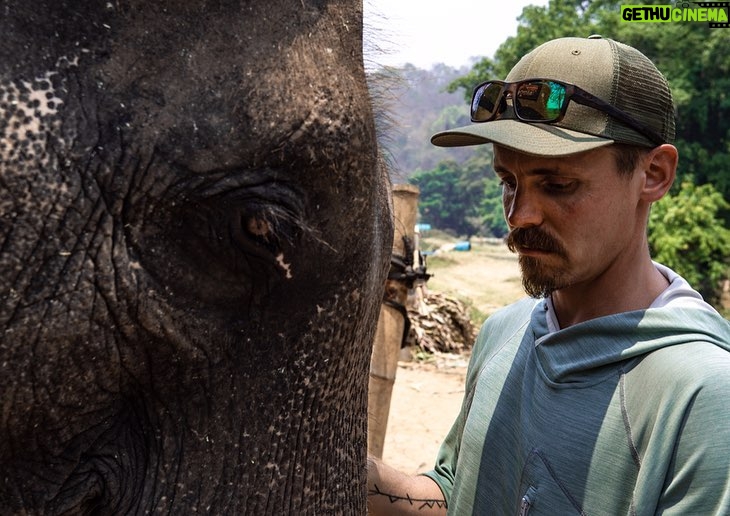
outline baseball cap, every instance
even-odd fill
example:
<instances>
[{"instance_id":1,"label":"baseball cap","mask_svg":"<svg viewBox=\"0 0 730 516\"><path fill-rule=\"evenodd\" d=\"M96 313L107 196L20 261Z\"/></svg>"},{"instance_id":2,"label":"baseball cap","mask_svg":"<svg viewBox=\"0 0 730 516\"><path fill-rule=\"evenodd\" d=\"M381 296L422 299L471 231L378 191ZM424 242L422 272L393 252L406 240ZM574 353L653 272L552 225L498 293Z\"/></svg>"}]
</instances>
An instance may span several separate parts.
<instances>
[{"instance_id":1,"label":"baseball cap","mask_svg":"<svg viewBox=\"0 0 730 516\"><path fill-rule=\"evenodd\" d=\"M600 98L654 130L667 143L673 142L675 135L675 118L673 101L666 79L646 56L634 48L610 39L595 35L587 38L566 37L549 41L539 46L524 56L509 73L504 81L511 82L536 78L543 78L573 84ZM524 122L516 119L499 118L437 133L430 139L435 146L450 147L495 143L528 154L542 156L565 156L616 143L624 143L648 147L656 146L647 137L597 109L571 102L563 119L555 123Z\"/></svg>"}]
</instances>

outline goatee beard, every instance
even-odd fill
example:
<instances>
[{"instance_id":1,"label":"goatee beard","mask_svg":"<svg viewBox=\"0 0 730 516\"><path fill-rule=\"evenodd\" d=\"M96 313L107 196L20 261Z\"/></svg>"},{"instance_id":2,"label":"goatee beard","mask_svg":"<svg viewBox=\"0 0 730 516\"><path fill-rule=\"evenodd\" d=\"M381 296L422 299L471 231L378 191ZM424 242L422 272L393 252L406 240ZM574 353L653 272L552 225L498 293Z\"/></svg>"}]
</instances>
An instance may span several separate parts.
<instances>
[{"instance_id":1,"label":"goatee beard","mask_svg":"<svg viewBox=\"0 0 730 516\"><path fill-rule=\"evenodd\" d=\"M519 256L518 261L521 271L521 280L523 288L528 296L538 299L545 298L549 296L556 290L564 286L557 279L561 277L553 270L549 270L541 264L539 260L533 257Z\"/></svg>"},{"instance_id":2,"label":"goatee beard","mask_svg":"<svg viewBox=\"0 0 730 516\"><path fill-rule=\"evenodd\" d=\"M556 290L565 287L565 272L559 268L547 266L542 259L529 256L519 255L518 261L522 274L522 285L526 293L533 298L543 298L547 297ZM520 247L549 252L566 259L567 255L559 241L540 228L514 228L507 236L505 240L509 250L517 253Z\"/></svg>"}]
</instances>

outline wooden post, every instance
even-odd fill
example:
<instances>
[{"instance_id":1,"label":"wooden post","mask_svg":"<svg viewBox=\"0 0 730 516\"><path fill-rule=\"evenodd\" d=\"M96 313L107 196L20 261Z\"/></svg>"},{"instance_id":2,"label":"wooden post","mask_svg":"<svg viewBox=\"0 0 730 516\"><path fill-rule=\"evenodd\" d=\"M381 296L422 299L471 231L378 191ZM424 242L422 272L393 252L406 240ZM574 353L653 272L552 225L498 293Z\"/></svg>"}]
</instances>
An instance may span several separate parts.
<instances>
[{"instance_id":1,"label":"wooden post","mask_svg":"<svg viewBox=\"0 0 730 516\"><path fill-rule=\"evenodd\" d=\"M405 324L405 320L401 311L385 302L381 307L373 348L369 384L369 404L368 453L378 458L382 458L393 386L395 379ZM405 184L393 185L394 224L395 229L392 255L403 259L408 251L403 240L404 235L413 245L419 192L416 186ZM408 296L408 288L404 282L391 279L387 279L384 299L405 308Z\"/></svg>"}]
</instances>

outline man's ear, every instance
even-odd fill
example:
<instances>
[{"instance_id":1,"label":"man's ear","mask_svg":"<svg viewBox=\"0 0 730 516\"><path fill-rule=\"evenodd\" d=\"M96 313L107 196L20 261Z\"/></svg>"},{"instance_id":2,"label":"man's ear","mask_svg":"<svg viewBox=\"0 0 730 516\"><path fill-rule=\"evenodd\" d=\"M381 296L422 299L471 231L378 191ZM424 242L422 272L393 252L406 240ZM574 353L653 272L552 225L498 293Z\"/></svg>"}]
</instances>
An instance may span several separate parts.
<instances>
[{"instance_id":1,"label":"man's ear","mask_svg":"<svg viewBox=\"0 0 730 516\"><path fill-rule=\"evenodd\" d=\"M649 152L642 161L643 167L641 171L644 175L644 183L641 195L642 199L648 202L655 202L659 200L669 191L676 177L676 170L678 162L678 153L675 146L668 144L662 144Z\"/></svg>"}]
</instances>

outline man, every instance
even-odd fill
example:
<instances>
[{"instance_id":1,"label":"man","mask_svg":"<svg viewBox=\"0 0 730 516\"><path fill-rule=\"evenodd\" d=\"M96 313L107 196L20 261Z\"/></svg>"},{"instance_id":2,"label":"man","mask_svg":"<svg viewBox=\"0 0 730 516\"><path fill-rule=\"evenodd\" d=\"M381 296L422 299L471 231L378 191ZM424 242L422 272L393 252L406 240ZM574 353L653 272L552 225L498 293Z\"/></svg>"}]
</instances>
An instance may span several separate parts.
<instances>
[{"instance_id":1,"label":"man","mask_svg":"<svg viewBox=\"0 0 730 516\"><path fill-rule=\"evenodd\" d=\"M525 289L531 297L494 313L483 326L472 354L461 412L443 443L434 469L422 476L407 476L372 458L369 464L369 498L372 514L445 514L507 515L730 514L730 325L679 276L650 258L646 229L650 207L667 193L675 177L678 155L674 145L674 108L666 80L650 61L637 50L611 40L593 37L553 39L530 52L512 69L505 82L491 81L477 87L471 105L473 125L436 134L431 141L440 147L494 143L494 169L503 182L503 209L510 229L507 245L518 254Z\"/></svg>"}]
</instances>

